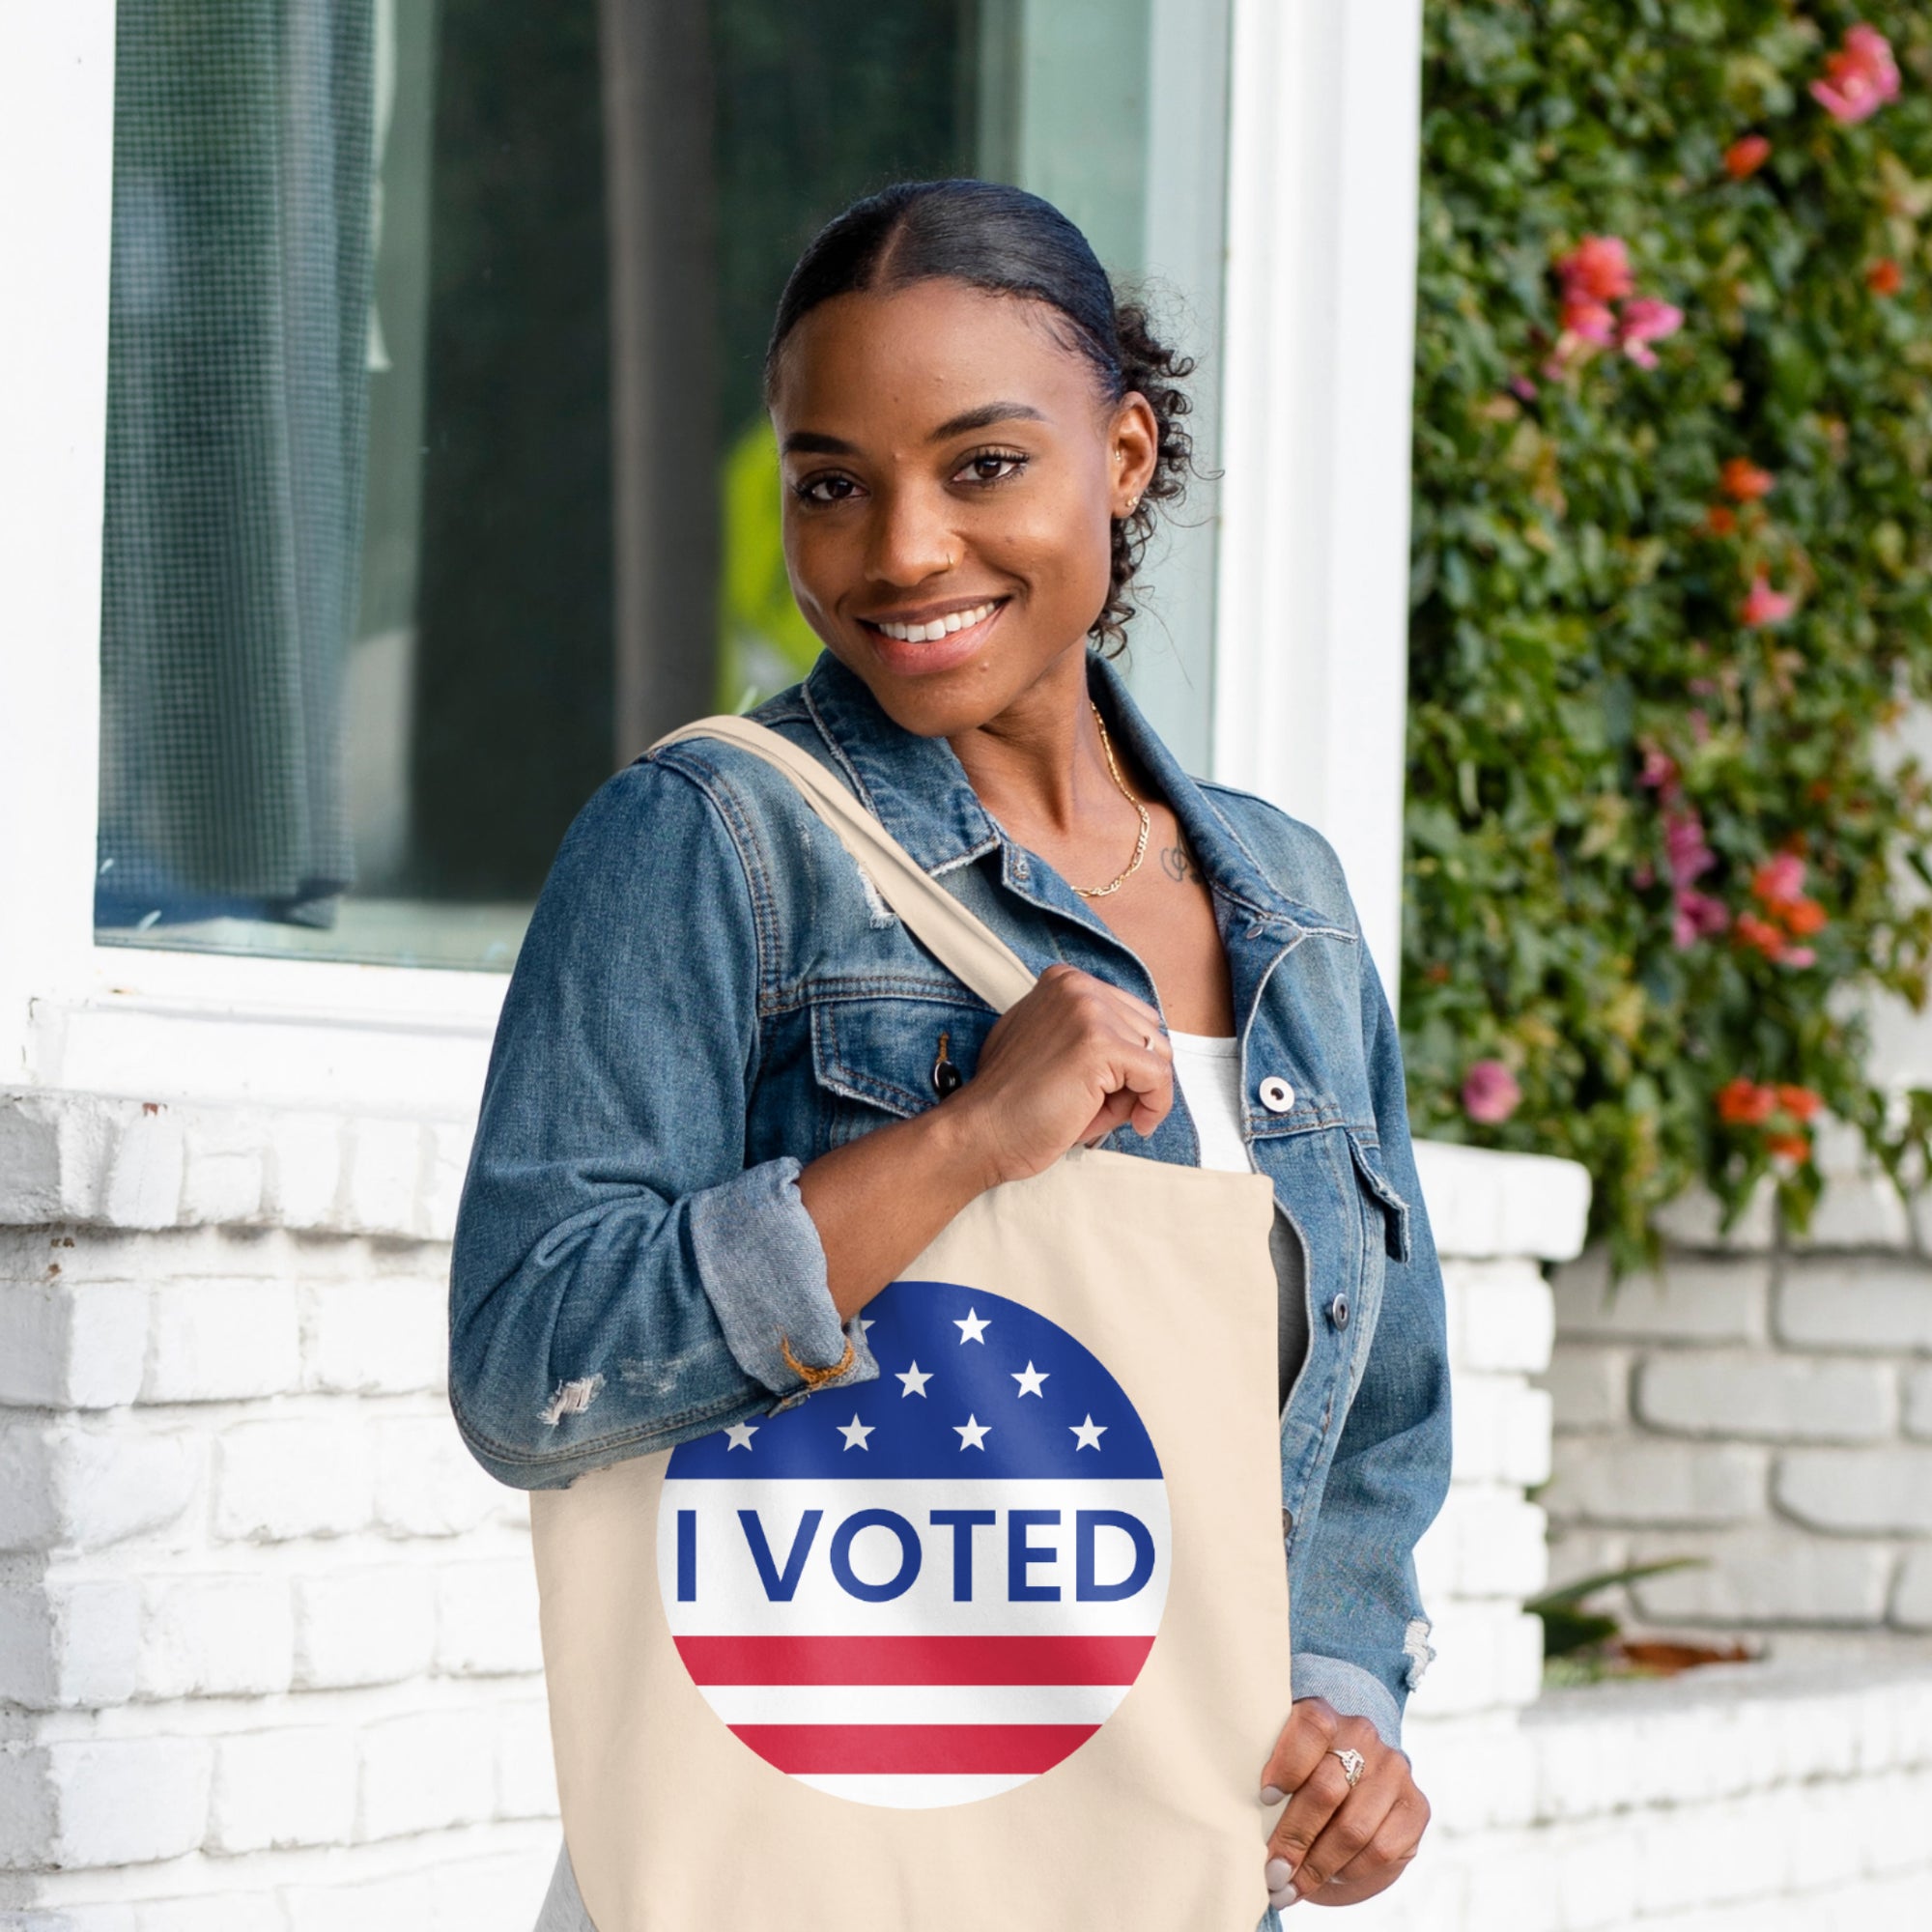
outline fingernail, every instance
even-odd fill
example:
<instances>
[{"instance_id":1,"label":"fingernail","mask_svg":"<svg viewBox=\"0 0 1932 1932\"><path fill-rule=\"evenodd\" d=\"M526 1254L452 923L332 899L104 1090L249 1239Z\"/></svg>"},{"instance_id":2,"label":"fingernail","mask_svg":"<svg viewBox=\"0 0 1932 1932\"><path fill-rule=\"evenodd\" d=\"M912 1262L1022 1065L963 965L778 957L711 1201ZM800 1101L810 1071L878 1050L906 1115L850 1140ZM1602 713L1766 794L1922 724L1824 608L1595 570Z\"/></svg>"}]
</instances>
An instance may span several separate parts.
<instances>
[{"instance_id":1,"label":"fingernail","mask_svg":"<svg viewBox=\"0 0 1932 1932\"><path fill-rule=\"evenodd\" d=\"M1281 1892L1289 1886L1293 1874L1293 1867L1286 1861L1277 1857L1269 1860L1264 1866L1264 1882L1271 1894Z\"/></svg>"},{"instance_id":2,"label":"fingernail","mask_svg":"<svg viewBox=\"0 0 1932 1932\"><path fill-rule=\"evenodd\" d=\"M1264 1807L1270 1807L1283 1804L1288 1794L1280 1788L1270 1784L1263 1787L1260 1794L1260 1803Z\"/></svg>"}]
</instances>

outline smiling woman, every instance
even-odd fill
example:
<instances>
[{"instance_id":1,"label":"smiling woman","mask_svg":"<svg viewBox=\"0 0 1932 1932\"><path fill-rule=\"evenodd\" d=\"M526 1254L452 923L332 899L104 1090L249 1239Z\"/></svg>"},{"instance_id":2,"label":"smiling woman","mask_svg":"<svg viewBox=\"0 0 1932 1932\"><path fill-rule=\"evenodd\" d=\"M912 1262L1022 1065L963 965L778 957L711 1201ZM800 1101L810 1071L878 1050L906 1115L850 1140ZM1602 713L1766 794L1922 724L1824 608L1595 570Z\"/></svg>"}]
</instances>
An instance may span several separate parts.
<instances>
[{"instance_id":1,"label":"smiling woman","mask_svg":"<svg viewBox=\"0 0 1932 1932\"><path fill-rule=\"evenodd\" d=\"M453 1255L451 1398L465 1438L493 1474L534 1491L600 1477L537 1523L610 1524L611 1470L708 1436L720 1478L798 1436L844 1476L888 1409L839 1407L837 1452L808 1398L879 1380L893 1288L919 1267L965 1221L1065 1179L1078 1149L1266 1179L1265 1203L1209 1288L1127 1251L1107 1291L1207 1378L1162 1459L1224 1412L1246 1417L1293 1599L1293 1701L1259 1679L1204 1692L1207 1723L1264 1725L1236 1772L1277 1816L1265 1855L1231 1893L1269 1916L1299 1897L1345 1905L1384 1889L1412 1858L1429 1814L1398 1744L1405 1696L1429 1655L1410 1552L1447 1487L1448 1406L1441 1281L1413 1168L1394 1026L1337 861L1321 837L1250 795L1187 778L1107 662L1155 507L1179 494L1188 462L1179 364L1115 292L1079 229L1037 196L980 181L905 184L853 205L812 242L784 290L765 364L786 569L800 613L825 651L806 679L753 713L679 731L603 787L575 823L547 883L503 1009ZM582 1928L572 1857L608 1932L652 1923L639 1852L683 1801L610 1739L586 1752L567 1697L558 1735L569 1843L545 1928ZM915 1678L866 1676L899 1653L837 1646L840 1707L876 1712L819 1770L843 1778L908 1769L883 1717ZM694 1507L665 1543L681 1605L698 1587L700 1520L727 1525L773 1500L749 1491L737 1515ZM709 1865L675 1875L693 1925L736 1922L742 1881ZM773 1602L803 1586L818 1513L759 1543ZM1156 1238L1207 1255L1238 1225L1177 1195ZM1020 1742L962 1724L957 1773L1018 1773ZM792 1880L792 1923L842 1925L837 1871ZM1213 1324L1261 1274L1274 1307L1259 1350ZM1212 1780L1177 1763L1150 1816L1213 1815ZM908 1590L918 1537L899 1492L844 1524L891 1524ZM1063 1867L1118 1898L1103 1835L1067 1844ZM1045 1554L1021 1526L1007 1562L1021 1593ZM961 1448L982 1450L990 1406L946 1418ZM557 1579L575 1567L545 1570L548 1628L577 1629ZM946 1501L969 1561L979 1496ZM916 1925L964 1924L961 1900L933 1898ZM1122 1207L1178 1176L1127 1178ZM1018 1708L1035 1679L994 1677ZM1216 1596L1205 1570L1182 1568L1184 1588Z\"/></svg>"}]
</instances>

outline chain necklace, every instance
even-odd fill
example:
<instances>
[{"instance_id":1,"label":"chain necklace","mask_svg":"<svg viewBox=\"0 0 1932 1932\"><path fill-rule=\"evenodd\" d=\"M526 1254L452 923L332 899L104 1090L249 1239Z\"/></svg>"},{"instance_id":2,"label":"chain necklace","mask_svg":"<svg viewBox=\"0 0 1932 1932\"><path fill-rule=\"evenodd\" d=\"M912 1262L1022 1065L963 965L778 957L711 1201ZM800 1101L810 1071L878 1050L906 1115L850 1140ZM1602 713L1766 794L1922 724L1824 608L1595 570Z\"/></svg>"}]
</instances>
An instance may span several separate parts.
<instances>
[{"instance_id":1,"label":"chain necklace","mask_svg":"<svg viewBox=\"0 0 1932 1932\"><path fill-rule=\"evenodd\" d=\"M1084 898L1093 899L1114 895L1136 873L1142 865L1150 837L1151 821L1147 808L1132 792L1122 779L1104 721L1097 707L1090 701L1108 770L1114 783L1123 797L1134 807L1139 818L1139 834L1131 860L1124 869L1104 886L1089 889L1073 885L1071 890Z\"/></svg>"}]
</instances>

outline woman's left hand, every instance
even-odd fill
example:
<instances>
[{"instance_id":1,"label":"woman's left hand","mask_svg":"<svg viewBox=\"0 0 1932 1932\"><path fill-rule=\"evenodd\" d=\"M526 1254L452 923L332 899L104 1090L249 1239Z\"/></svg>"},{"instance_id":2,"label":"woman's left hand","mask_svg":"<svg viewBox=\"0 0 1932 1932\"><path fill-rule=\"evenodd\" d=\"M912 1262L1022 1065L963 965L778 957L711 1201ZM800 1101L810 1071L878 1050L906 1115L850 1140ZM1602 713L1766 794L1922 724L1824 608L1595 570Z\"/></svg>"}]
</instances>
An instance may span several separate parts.
<instances>
[{"instance_id":1,"label":"woman's left hand","mask_svg":"<svg viewBox=\"0 0 1932 1932\"><path fill-rule=\"evenodd\" d=\"M1429 1804L1415 1784L1406 1755L1385 1745L1367 1719L1340 1717L1322 1697L1296 1699L1262 1776L1264 1804L1289 1799L1267 1842L1265 1874L1271 1905L1278 1910L1304 1899L1321 1905L1351 1905L1382 1891L1398 1878L1414 1856L1430 1817ZM1342 1752L1358 1753L1363 1765L1351 1789Z\"/></svg>"}]
</instances>

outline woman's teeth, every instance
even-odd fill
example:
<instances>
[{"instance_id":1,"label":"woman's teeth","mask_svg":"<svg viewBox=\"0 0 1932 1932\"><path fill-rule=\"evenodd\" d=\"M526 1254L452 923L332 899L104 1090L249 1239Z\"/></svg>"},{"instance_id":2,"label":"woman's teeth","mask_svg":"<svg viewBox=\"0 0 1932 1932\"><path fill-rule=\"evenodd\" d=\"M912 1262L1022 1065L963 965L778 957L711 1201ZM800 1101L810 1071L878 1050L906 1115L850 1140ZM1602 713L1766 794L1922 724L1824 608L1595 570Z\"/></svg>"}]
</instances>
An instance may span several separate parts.
<instances>
[{"instance_id":1,"label":"woman's teeth","mask_svg":"<svg viewBox=\"0 0 1932 1932\"><path fill-rule=\"evenodd\" d=\"M934 641L943 637L970 627L989 616L997 607L996 600L922 625L882 622L875 627L884 635L895 640L914 642Z\"/></svg>"}]
</instances>

